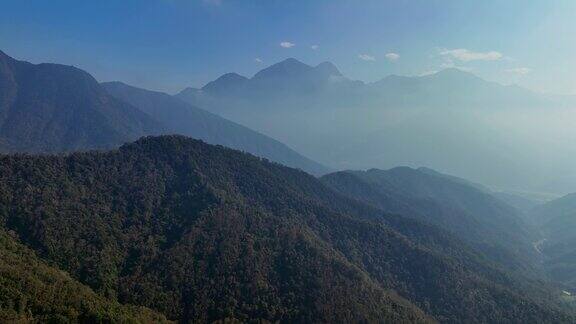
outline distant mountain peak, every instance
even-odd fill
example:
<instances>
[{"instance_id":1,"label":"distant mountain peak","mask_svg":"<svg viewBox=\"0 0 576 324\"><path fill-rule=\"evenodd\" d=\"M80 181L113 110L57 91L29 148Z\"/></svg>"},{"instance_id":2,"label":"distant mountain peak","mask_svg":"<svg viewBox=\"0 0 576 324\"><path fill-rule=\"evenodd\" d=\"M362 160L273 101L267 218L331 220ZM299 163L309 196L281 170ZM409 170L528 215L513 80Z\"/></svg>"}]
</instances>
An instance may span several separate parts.
<instances>
[{"instance_id":1,"label":"distant mountain peak","mask_svg":"<svg viewBox=\"0 0 576 324\"><path fill-rule=\"evenodd\" d=\"M2 134L0 151L10 152L52 153L91 149L111 148L146 134L156 134L162 130L162 126L150 117L136 108L110 96L100 84L87 72L72 66L48 63L34 64L14 59L2 52L0 59L0 111L4 114L0 129ZM12 115L8 112L19 112Z\"/></svg>"},{"instance_id":2,"label":"distant mountain peak","mask_svg":"<svg viewBox=\"0 0 576 324\"><path fill-rule=\"evenodd\" d=\"M174 96L179 96L196 95L201 95L205 92L200 88L188 87L186 87Z\"/></svg>"},{"instance_id":3,"label":"distant mountain peak","mask_svg":"<svg viewBox=\"0 0 576 324\"><path fill-rule=\"evenodd\" d=\"M457 68L447 68L440 71L430 75L423 77L425 78L429 78L440 79L438 78L447 79L460 79L465 78L470 79L481 80L481 78L470 72Z\"/></svg>"},{"instance_id":4,"label":"distant mountain peak","mask_svg":"<svg viewBox=\"0 0 576 324\"><path fill-rule=\"evenodd\" d=\"M228 73L224 74L217 79L212 82L208 83L205 87L214 82L243 82L247 80L248 80L248 78L244 76L237 73L231 72L233 73Z\"/></svg>"},{"instance_id":5,"label":"distant mountain peak","mask_svg":"<svg viewBox=\"0 0 576 324\"><path fill-rule=\"evenodd\" d=\"M231 72L233 73L227 73L218 78L217 80L224 81L234 81L232 82L240 81L244 81L249 79L237 73Z\"/></svg>"},{"instance_id":6,"label":"distant mountain peak","mask_svg":"<svg viewBox=\"0 0 576 324\"><path fill-rule=\"evenodd\" d=\"M274 65L303 65L308 66L308 65L294 58L288 58Z\"/></svg>"},{"instance_id":7,"label":"distant mountain peak","mask_svg":"<svg viewBox=\"0 0 576 324\"><path fill-rule=\"evenodd\" d=\"M414 77L401 75L396 74L392 74L387 76L382 80L409 80L414 79Z\"/></svg>"},{"instance_id":8,"label":"distant mountain peak","mask_svg":"<svg viewBox=\"0 0 576 324\"><path fill-rule=\"evenodd\" d=\"M329 76L342 76L341 72L338 69L333 63L329 62L323 62L319 64L314 68L318 71Z\"/></svg>"},{"instance_id":9,"label":"distant mountain peak","mask_svg":"<svg viewBox=\"0 0 576 324\"><path fill-rule=\"evenodd\" d=\"M312 71L313 69L312 67L296 59L292 58L289 58L285 60L270 66L260 71L254 75L253 79L261 79L282 77L298 75L304 73Z\"/></svg>"},{"instance_id":10,"label":"distant mountain peak","mask_svg":"<svg viewBox=\"0 0 576 324\"><path fill-rule=\"evenodd\" d=\"M109 81L105 82L102 82L99 84L108 86L123 87L131 87L131 86L121 81Z\"/></svg>"},{"instance_id":11,"label":"distant mountain peak","mask_svg":"<svg viewBox=\"0 0 576 324\"><path fill-rule=\"evenodd\" d=\"M201 89L210 92L216 92L225 91L231 88L234 88L242 85L250 79L236 73L226 73L217 79L207 84Z\"/></svg>"},{"instance_id":12,"label":"distant mountain peak","mask_svg":"<svg viewBox=\"0 0 576 324\"><path fill-rule=\"evenodd\" d=\"M101 84L109 94L124 102L136 107L166 127L170 134L178 134L202 140L208 143L221 145L251 153L282 164L301 169L316 175L327 173L329 169L299 154L284 144L257 132L204 110L181 99L189 93L194 94L203 90L188 88L175 97L162 92L151 91L135 87L118 82ZM228 75L233 79L238 79L238 75ZM224 92L225 87L218 90Z\"/></svg>"}]
</instances>

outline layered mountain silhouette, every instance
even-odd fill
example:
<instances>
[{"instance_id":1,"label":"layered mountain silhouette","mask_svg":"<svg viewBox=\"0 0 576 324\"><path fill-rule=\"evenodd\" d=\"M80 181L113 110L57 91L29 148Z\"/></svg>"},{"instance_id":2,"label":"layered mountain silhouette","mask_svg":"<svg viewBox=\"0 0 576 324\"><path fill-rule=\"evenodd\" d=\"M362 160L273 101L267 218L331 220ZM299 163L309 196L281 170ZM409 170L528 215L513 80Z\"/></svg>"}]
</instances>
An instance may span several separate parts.
<instances>
[{"instance_id":1,"label":"layered mountain silhouette","mask_svg":"<svg viewBox=\"0 0 576 324\"><path fill-rule=\"evenodd\" d=\"M572 130L557 131L555 125L561 124L567 106L575 104L576 100L537 93L514 85L503 85L485 80L469 72L452 68L421 76L402 76L392 75L371 83L349 80L331 62L312 66L293 59L288 59L263 69L250 78L229 73L199 89L187 88L175 96L179 98L274 137L312 159L336 169L365 169L375 167L386 169L401 165L416 167L427 166L506 190L546 191L566 193L565 188L576 187L574 172L565 160L574 153L570 144L574 136L564 136ZM557 179L570 179L570 183L550 189L543 186Z\"/></svg>"},{"instance_id":2,"label":"layered mountain silhouette","mask_svg":"<svg viewBox=\"0 0 576 324\"><path fill-rule=\"evenodd\" d=\"M576 313L566 305L564 289L576 289L576 270L575 199L573 194L532 209L527 216L509 203L527 211L534 204L464 179L425 168L406 167L335 172L315 179L330 170L296 152L281 142L293 143L334 166L411 162L408 164L459 165L485 176L491 168L482 169L488 155L500 166L516 165L511 156L529 159L520 149L483 128L499 118L476 115L480 108L500 114L521 106L535 108L552 100L524 89L487 82L471 74L452 69L421 77L392 76L371 84L349 80L329 61L313 67L291 58L248 77L229 73L199 89L188 89L175 96L134 87L118 82L99 83L87 73L71 66L19 62L0 51L0 183L0 321L13 322L319 322L444 322L448 323L523 322L575 323ZM221 117L213 111L260 130L262 134ZM469 161L483 161L479 168L470 168ZM556 283L552 284L541 273L541 266ZM280 143L262 133L279 135ZM526 170L514 170L520 178Z\"/></svg>"},{"instance_id":3,"label":"layered mountain silhouette","mask_svg":"<svg viewBox=\"0 0 576 324\"><path fill-rule=\"evenodd\" d=\"M420 221L436 225L449 231L470 243L495 261L504 265L512 270L528 274L540 274L539 269L533 265L538 264L538 256L532 244L538 237L532 228L525 223L519 211L494 197L488 189L460 178L439 173L427 168L414 169L406 167L399 167L390 170L344 171L325 175L320 179L328 186L344 194L391 213L409 215Z\"/></svg>"},{"instance_id":4,"label":"layered mountain silhouette","mask_svg":"<svg viewBox=\"0 0 576 324\"><path fill-rule=\"evenodd\" d=\"M134 87L118 82L111 82L101 84L111 95L138 108L165 126L171 133L184 135L203 140L211 144L218 144L248 152L288 166L299 168L313 174L318 175L327 173L329 169L299 154L280 142L235 123L196 107L164 93L146 90Z\"/></svg>"},{"instance_id":5,"label":"layered mountain silhouette","mask_svg":"<svg viewBox=\"0 0 576 324\"><path fill-rule=\"evenodd\" d=\"M545 106L551 104L551 99L517 86L504 86L500 84L486 81L471 73L455 68L448 68L429 75L413 77L391 75L368 86L373 90L372 96L381 97L382 103L388 105L413 107L417 106L424 107L432 106L446 108L454 107L461 108L476 108L491 109L507 107L521 107L525 108Z\"/></svg>"},{"instance_id":6,"label":"layered mountain silhouette","mask_svg":"<svg viewBox=\"0 0 576 324\"><path fill-rule=\"evenodd\" d=\"M556 219L570 217L576 210L576 194L572 193L545 203L532 209L531 213L532 219L536 224L543 225L550 223Z\"/></svg>"},{"instance_id":7,"label":"layered mountain silhouette","mask_svg":"<svg viewBox=\"0 0 576 324\"><path fill-rule=\"evenodd\" d=\"M326 62L322 63L314 67L307 65L295 59L291 58L262 70L249 79L234 73L226 74L216 80L209 83L201 89L208 94L215 95L222 94L227 96L242 95L241 91L246 91L246 95L254 95L256 99L264 99L260 96L276 95L273 93L267 93L261 90L265 88L270 91L276 92L301 91L308 91L319 90L332 80L343 77L339 70L332 63Z\"/></svg>"},{"instance_id":8,"label":"layered mountain silhouette","mask_svg":"<svg viewBox=\"0 0 576 324\"><path fill-rule=\"evenodd\" d=\"M191 136L215 144L219 144L242 150L289 166L299 168L317 175L326 173L329 169L299 154L283 144L271 138L162 93L135 88L118 82L108 83L101 85L89 74L77 68L56 64L33 64L15 60L0 51L0 152L50 153L112 148L146 135L165 134L179 134Z\"/></svg>"},{"instance_id":9,"label":"layered mountain silhouette","mask_svg":"<svg viewBox=\"0 0 576 324\"><path fill-rule=\"evenodd\" d=\"M492 195L511 206L522 212L526 219L526 217L529 211L546 201L543 198L521 193L513 192L505 192L501 191L499 192L492 192ZM527 219L528 223L531 223L531 220Z\"/></svg>"},{"instance_id":10,"label":"layered mountain silhouette","mask_svg":"<svg viewBox=\"0 0 576 324\"><path fill-rule=\"evenodd\" d=\"M503 86L497 83L488 82L468 72L455 68L449 68L429 75L413 77L392 75L373 83L367 83L351 80L345 77L333 63L325 62L314 67L290 58L259 71L251 79L235 73L228 73L207 84L201 89L189 88L182 90L177 96L191 103L211 102L219 103L212 108L223 111L234 107L227 107L225 103L244 104L249 103L253 105L239 108L254 109L278 109L283 106L307 97L314 101L307 104L319 109L333 108L325 105L366 104L397 107L403 106L412 108L419 107L482 107L486 109L492 109L503 106L519 107L540 106L551 103L551 99L516 86ZM348 98L344 102L337 100L333 96L340 98ZM273 105L271 107L259 106L263 104ZM297 110L303 107L291 107Z\"/></svg>"},{"instance_id":11,"label":"layered mountain silhouette","mask_svg":"<svg viewBox=\"0 0 576 324\"><path fill-rule=\"evenodd\" d=\"M572 290L576 289L576 233L573 228L576 228L576 194L569 194L536 207L530 211L530 215L533 221L542 233L542 239L537 244L537 248L545 257L545 265L551 277L560 282L567 284Z\"/></svg>"},{"instance_id":12,"label":"layered mountain silhouette","mask_svg":"<svg viewBox=\"0 0 576 324\"><path fill-rule=\"evenodd\" d=\"M0 156L1 225L41 257L110 300L149 307L181 322L242 321L256 320L294 322L574 322L573 314L559 305L559 292L542 283L511 275L444 230L401 216L395 216L334 191L310 175L236 151L179 136L148 137L106 153L76 153L66 156Z\"/></svg>"},{"instance_id":13,"label":"layered mountain silhouette","mask_svg":"<svg viewBox=\"0 0 576 324\"><path fill-rule=\"evenodd\" d=\"M259 71L251 79L234 73L228 73L209 83L200 89L188 88L180 92L177 97L190 103L209 107L213 110L224 113L234 109L243 110L264 110L270 112L289 107L294 110L304 109L312 104L306 100L311 100L315 103L320 100L326 100L330 102L336 102L349 94L347 90L354 89L363 83L349 80L342 75L335 65L329 62L325 62L315 66L310 66L295 59L290 58Z\"/></svg>"},{"instance_id":14,"label":"layered mountain silhouette","mask_svg":"<svg viewBox=\"0 0 576 324\"><path fill-rule=\"evenodd\" d=\"M55 64L33 64L15 60L0 51L0 149L5 152L63 152L84 149L110 148L148 134L160 134L163 129L161 125L146 114L132 106L116 99L103 90L95 79L87 73L74 67Z\"/></svg>"}]
</instances>

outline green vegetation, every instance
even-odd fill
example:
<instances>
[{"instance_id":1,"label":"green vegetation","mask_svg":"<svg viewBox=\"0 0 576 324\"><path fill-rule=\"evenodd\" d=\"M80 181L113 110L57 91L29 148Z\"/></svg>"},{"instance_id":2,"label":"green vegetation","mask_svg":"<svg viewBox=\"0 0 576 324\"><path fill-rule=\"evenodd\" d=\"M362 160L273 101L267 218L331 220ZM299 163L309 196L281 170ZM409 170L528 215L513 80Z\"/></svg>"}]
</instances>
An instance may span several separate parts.
<instances>
[{"instance_id":1,"label":"green vegetation","mask_svg":"<svg viewBox=\"0 0 576 324\"><path fill-rule=\"evenodd\" d=\"M35 322L51 322L55 323L78 322L103 323L115 322L130 323L156 323L167 322L164 316L155 313L143 307L124 306L96 294L92 290L73 279L64 272L48 265L36 257L35 253L18 243L7 233L0 231L0 322L16 322L20 323Z\"/></svg>"},{"instance_id":2,"label":"green vegetation","mask_svg":"<svg viewBox=\"0 0 576 324\"><path fill-rule=\"evenodd\" d=\"M0 222L42 257L107 298L121 303L145 306L165 314L170 319L183 321L260 320L291 322L431 322L573 322L575 318L557 304L558 292L529 281L514 279L448 233L403 217L388 215L379 210L336 193L308 174L232 150L177 136L146 138L107 153L77 153L67 156L0 156Z\"/></svg>"},{"instance_id":3,"label":"green vegetation","mask_svg":"<svg viewBox=\"0 0 576 324\"><path fill-rule=\"evenodd\" d=\"M322 177L321 181L334 190L390 213L405 215L425 223L433 224L446 230L472 245L492 260L509 270L536 277L541 276L541 270L536 266L540 260L532 245L537 236L533 229L523 221L520 212L491 195L488 189L455 177L444 175L429 169L414 169L406 167L398 167L390 170L347 171L335 172Z\"/></svg>"},{"instance_id":4,"label":"green vegetation","mask_svg":"<svg viewBox=\"0 0 576 324\"><path fill-rule=\"evenodd\" d=\"M560 198L550 201L533 209L530 214L533 221L542 232L543 239L536 243L539 251L541 251L545 258L545 267L551 278L567 286L570 291L576 292L576 234L574 230L576 223L576 194L570 194Z\"/></svg>"}]
</instances>

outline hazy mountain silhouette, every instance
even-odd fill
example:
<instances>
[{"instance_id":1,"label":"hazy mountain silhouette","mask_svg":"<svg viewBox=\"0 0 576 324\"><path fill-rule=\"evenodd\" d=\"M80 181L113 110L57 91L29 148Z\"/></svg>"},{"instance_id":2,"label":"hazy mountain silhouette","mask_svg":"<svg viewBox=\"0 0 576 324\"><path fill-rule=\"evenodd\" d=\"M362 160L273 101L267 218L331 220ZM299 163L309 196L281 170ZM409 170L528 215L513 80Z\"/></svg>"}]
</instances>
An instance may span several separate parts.
<instances>
[{"instance_id":1,"label":"hazy mountain silhouette","mask_svg":"<svg viewBox=\"0 0 576 324\"><path fill-rule=\"evenodd\" d=\"M532 223L527 214L534 208L543 203L543 199L520 193L514 192L506 192L501 191L497 192L492 192L492 195L497 198L511 206L523 212L525 219L530 223Z\"/></svg>"},{"instance_id":2,"label":"hazy mountain silhouette","mask_svg":"<svg viewBox=\"0 0 576 324\"><path fill-rule=\"evenodd\" d=\"M211 144L218 144L248 152L291 167L299 168L312 174L319 175L327 173L329 169L299 154L280 142L235 123L196 107L164 93L146 90L134 87L118 82L109 82L101 84L111 95L138 108L161 123L168 129L168 133L184 135L203 140Z\"/></svg>"},{"instance_id":3,"label":"hazy mountain silhouette","mask_svg":"<svg viewBox=\"0 0 576 324\"><path fill-rule=\"evenodd\" d=\"M290 58L259 71L251 79L234 73L228 73L205 85L201 90L190 88L185 89L176 96L192 104L209 106L216 111L234 109L232 106L239 105L236 109L243 110L248 109L273 111L289 105L301 102L300 96L315 100L319 94L329 99L324 93L335 95L341 90L347 87L356 87L358 83L345 78L340 72L335 65L329 62L325 62L313 67L292 58ZM298 110L303 108L297 106L292 108Z\"/></svg>"},{"instance_id":4,"label":"hazy mountain silhouette","mask_svg":"<svg viewBox=\"0 0 576 324\"><path fill-rule=\"evenodd\" d=\"M213 81L204 86L202 90L214 95L223 96L227 96L232 94L237 93L242 90L249 81L249 79L245 77L235 73L228 73Z\"/></svg>"},{"instance_id":5,"label":"hazy mountain silhouette","mask_svg":"<svg viewBox=\"0 0 576 324\"><path fill-rule=\"evenodd\" d=\"M576 135L567 138L566 131L550 126L559 124L552 119L569 119L564 108L576 100L540 94L517 86L503 85L485 80L472 73L453 68L422 76L389 76L371 84L347 79L332 63L323 63L317 66L308 65L294 59L288 59L261 70L250 78L226 75L200 89L187 88L175 96L179 98L278 139L310 158L335 169L364 169L374 167L387 169L399 165L417 167L425 165L499 188L509 190L544 191L544 185L555 179L565 179L571 168L566 159L576 153L570 144ZM565 188L576 187L575 176L569 177L571 183L547 191L565 193ZM552 149L553 145L564 149Z\"/></svg>"},{"instance_id":6,"label":"hazy mountain silhouette","mask_svg":"<svg viewBox=\"0 0 576 324\"><path fill-rule=\"evenodd\" d=\"M33 64L15 60L0 51L0 150L7 152L54 152L113 147L147 134L159 134L162 130L161 125L144 113L129 105L112 97L87 73L74 67L56 64Z\"/></svg>"},{"instance_id":7,"label":"hazy mountain silhouette","mask_svg":"<svg viewBox=\"0 0 576 324\"><path fill-rule=\"evenodd\" d=\"M450 68L425 76L411 77L392 75L373 83L365 83L348 79L331 62L324 62L314 67L301 62L292 57L257 72L251 79L234 73L228 73L204 86L200 96L196 88L185 89L177 95L182 99L192 103L202 102L208 95L212 100L225 99L235 99L237 103L270 104L283 106L282 102L297 100L294 96L304 96L313 97L315 108L334 109L323 105L344 104L335 100L331 96L346 98L345 103L363 104L416 107L473 107L480 106L486 109L492 109L503 105L514 107L532 107L550 103L549 98L516 86L505 86L484 80L471 73L455 68ZM246 107L241 106L242 109L279 109L279 107L263 107L254 105ZM214 106L213 109L227 110L226 103L233 105L233 101L220 103L223 106ZM297 111L303 107L291 107Z\"/></svg>"},{"instance_id":8,"label":"hazy mountain silhouette","mask_svg":"<svg viewBox=\"0 0 576 324\"><path fill-rule=\"evenodd\" d=\"M446 178L447 180L469 186L498 199L510 207L518 209L512 213L518 215L518 214L530 224L532 222L527 218L526 212L543 203L543 198L532 196L526 194L515 192L495 191L481 184L470 181L469 180L454 176L445 174L426 167L421 167L417 170L432 175Z\"/></svg>"},{"instance_id":9,"label":"hazy mountain silhouette","mask_svg":"<svg viewBox=\"0 0 576 324\"><path fill-rule=\"evenodd\" d=\"M32 64L15 60L0 51L0 138L0 152L67 152L81 150L112 148L146 135L163 134L181 134L201 139L214 144L220 144L252 153L292 167L296 167L317 175L326 173L329 169L299 154L280 142L208 112L190 105L164 93L142 90L119 83L108 83L101 85L87 73L74 67L55 64Z\"/></svg>"},{"instance_id":10,"label":"hazy mountain silhouette","mask_svg":"<svg viewBox=\"0 0 576 324\"><path fill-rule=\"evenodd\" d=\"M495 83L486 81L469 72L466 72L456 68L448 68L433 74L415 77L390 76L369 85L373 91L372 95L376 97L380 96L385 104L400 106L430 106L446 108L453 107L461 107L466 108L477 107L488 109L507 107L520 107L525 108L542 106L550 103L549 99L528 90L515 86L505 86Z\"/></svg>"},{"instance_id":11,"label":"hazy mountain silhouette","mask_svg":"<svg viewBox=\"0 0 576 324\"><path fill-rule=\"evenodd\" d=\"M551 277L558 281L569 285L572 289L576 289L576 231L573 230L576 228L576 194L570 194L536 207L531 212L531 216L534 223L538 225L542 233L543 238L538 244L538 249L546 256L545 265Z\"/></svg>"},{"instance_id":12,"label":"hazy mountain silhouette","mask_svg":"<svg viewBox=\"0 0 576 324\"><path fill-rule=\"evenodd\" d=\"M545 224L550 222L557 218L561 218L563 217L570 216L575 213L576 209L576 195L575 193L569 194L536 207L532 211L532 216L535 223L540 224Z\"/></svg>"}]
</instances>

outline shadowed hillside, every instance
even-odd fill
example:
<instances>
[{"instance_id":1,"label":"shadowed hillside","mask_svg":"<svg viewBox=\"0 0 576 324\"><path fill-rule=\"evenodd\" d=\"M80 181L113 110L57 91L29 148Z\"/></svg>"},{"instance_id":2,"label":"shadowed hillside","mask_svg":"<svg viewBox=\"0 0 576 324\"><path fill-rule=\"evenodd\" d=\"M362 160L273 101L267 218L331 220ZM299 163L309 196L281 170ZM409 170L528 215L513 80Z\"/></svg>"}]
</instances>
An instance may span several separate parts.
<instances>
[{"instance_id":1,"label":"shadowed hillside","mask_svg":"<svg viewBox=\"0 0 576 324\"><path fill-rule=\"evenodd\" d=\"M1 222L40 255L105 296L127 303L151 307L173 319L207 321L226 318L295 321L428 321L432 318L444 322L469 322L518 321L569 322L572 318L555 306L556 292L536 283L517 280L492 266L490 262L444 231L397 216L393 216L335 193L312 176L235 151L180 137L144 138L108 153L83 153L62 157L3 156L0 161Z\"/></svg>"},{"instance_id":2,"label":"shadowed hillside","mask_svg":"<svg viewBox=\"0 0 576 324\"><path fill-rule=\"evenodd\" d=\"M128 141L132 141L144 135L159 134L163 129L161 125L146 114L128 104L118 100L108 94L91 75L74 67L56 64L33 64L13 59L0 51L0 151L9 152L57 152L78 150L112 148Z\"/></svg>"},{"instance_id":3,"label":"shadowed hillside","mask_svg":"<svg viewBox=\"0 0 576 324\"><path fill-rule=\"evenodd\" d=\"M41 323L82 322L87 323L110 322L135 323L161 323L168 322L163 316L142 307L124 306L96 294L89 288L73 279L66 273L50 266L38 259L35 253L21 244L17 243L15 239L0 229L0 321L4 323Z\"/></svg>"},{"instance_id":4,"label":"shadowed hillside","mask_svg":"<svg viewBox=\"0 0 576 324\"><path fill-rule=\"evenodd\" d=\"M492 196L487 189L459 178L448 176L426 168L415 169L400 167L390 170L346 171L333 173L320 178L326 185L342 193L391 213L408 215L423 222L434 224L451 232L474 245L495 261L511 269L527 274L539 274L539 269L536 265L540 259L532 244L539 238L535 230L525 223L519 211Z\"/></svg>"},{"instance_id":5,"label":"shadowed hillside","mask_svg":"<svg viewBox=\"0 0 576 324\"><path fill-rule=\"evenodd\" d=\"M288 166L298 168L315 175L321 175L327 173L329 169L299 154L280 142L189 104L164 93L145 90L129 86L120 82L111 82L101 84L112 96L129 103L151 116L169 129L169 133L184 135L203 140L211 144L217 144L248 152Z\"/></svg>"}]
</instances>

